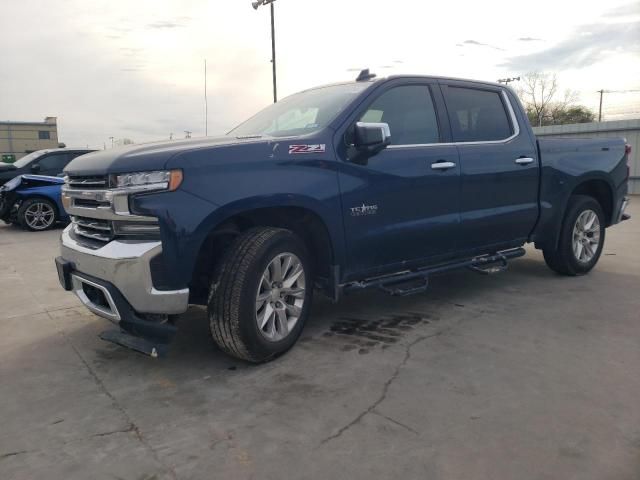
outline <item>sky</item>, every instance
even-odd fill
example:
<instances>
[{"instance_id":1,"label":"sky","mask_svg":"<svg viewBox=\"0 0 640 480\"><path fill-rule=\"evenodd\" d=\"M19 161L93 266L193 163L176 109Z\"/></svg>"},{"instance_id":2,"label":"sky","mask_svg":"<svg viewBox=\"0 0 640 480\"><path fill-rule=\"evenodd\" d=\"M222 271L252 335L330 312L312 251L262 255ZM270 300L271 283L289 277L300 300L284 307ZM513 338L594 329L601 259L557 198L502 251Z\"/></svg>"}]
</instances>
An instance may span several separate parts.
<instances>
[{"instance_id":1,"label":"sky","mask_svg":"<svg viewBox=\"0 0 640 480\"><path fill-rule=\"evenodd\" d=\"M250 0L2 0L2 14L0 18L0 120L40 121L46 116L58 116L59 140L70 146L110 147L109 137L129 138L138 143L160 139L181 138L188 129L195 138L205 134L204 81L204 58L208 65L208 135L224 133L272 101L270 20L268 6L253 11ZM489 0L434 2L407 0L277 0L275 5L279 97L316 85L354 79L358 69L367 67L380 76L405 73L452 76L493 81L534 71L556 73L561 89L577 90L580 103L597 110L598 90L640 90L640 0L538 0L526 3ZM640 118L640 93L605 93L605 119Z\"/></svg>"}]
</instances>

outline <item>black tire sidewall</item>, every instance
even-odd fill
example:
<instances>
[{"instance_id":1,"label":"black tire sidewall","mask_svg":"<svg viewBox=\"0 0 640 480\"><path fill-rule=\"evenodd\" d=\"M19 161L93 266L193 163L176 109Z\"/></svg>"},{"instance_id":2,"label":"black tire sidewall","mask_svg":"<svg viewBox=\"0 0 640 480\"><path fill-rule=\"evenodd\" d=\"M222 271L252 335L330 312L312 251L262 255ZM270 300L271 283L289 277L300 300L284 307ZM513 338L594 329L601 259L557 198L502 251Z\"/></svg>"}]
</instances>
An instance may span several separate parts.
<instances>
[{"instance_id":1,"label":"black tire sidewall","mask_svg":"<svg viewBox=\"0 0 640 480\"><path fill-rule=\"evenodd\" d=\"M44 198L31 198L24 201L20 206L18 210L17 219L18 222L21 227L30 231L45 231L51 228L55 225L58 220L58 211L55 204L51 201ZM41 203L49 205L52 209L54 213L54 219L52 223L47 227L43 229L35 229L29 226L25 218L25 213L28 208L35 203Z\"/></svg>"},{"instance_id":2,"label":"black tire sidewall","mask_svg":"<svg viewBox=\"0 0 640 480\"><path fill-rule=\"evenodd\" d=\"M295 235L288 231L282 230L267 242L247 271L241 293L239 314L240 318L240 335L248 349L258 361L266 361L287 351L295 344L301 333L310 311L313 294L313 274L307 251L303 244ZM278 255L286 252L293 253L299 258L303 265L305 278L305 298L301 314L294 328L286 338L277 342L268 341L260 332L255 318L255 303L259 286L259 281L268 264Z\"/></svg>"},{"instance_id":3,"label":"black tire sidewall","mask_svg":"<svg viewBox=\"0 0 640 480\"><path fill-rule=\"evenodd\" d=\"M575 275L582 275L587 273L595 266L599 259L603 249L605 238L605 218L604 213L599 203L593 198L586 196L576 196L573 197L564 222L560 248L563 250L562 255L565 259L571 273ZM577 219L581 213L586 210L591 210L595 212L598 217L600 225L600 241L595 254L589 262L580 262L575 256L573 250L573 230Z\"/></svg>"}]
</instances>

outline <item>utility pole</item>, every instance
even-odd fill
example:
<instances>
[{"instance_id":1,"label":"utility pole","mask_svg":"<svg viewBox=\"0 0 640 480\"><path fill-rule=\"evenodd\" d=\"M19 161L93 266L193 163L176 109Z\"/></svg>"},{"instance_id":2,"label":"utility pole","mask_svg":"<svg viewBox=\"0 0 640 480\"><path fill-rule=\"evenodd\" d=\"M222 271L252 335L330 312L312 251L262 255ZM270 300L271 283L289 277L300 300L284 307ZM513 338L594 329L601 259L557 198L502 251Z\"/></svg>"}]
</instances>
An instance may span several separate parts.
<instances>
[{"instance_id":1,"label":"utility pole","mask_svg":"<svg viewBox=\"0 0 640 480\"><path fill-rule=\"evenodd\" d=\"M257 0L252 3L252 7L256 10L261 6L266 5L270 5L271 23L271 33L272 55L271 63L272 63L273 91L273 95L274 103L277 103L277 86L276 63L276 51L275 28L275 19L274 4L275 0Z\"/></svg>"},{"instance_id":2,"label":"utility pole","mask_svg":"<svg viewBox=\"0 0 640 480\"><path fill-rule=\"evenodd\" d=\"M605 91L606 90L602 89L597 92L600 94L599 106L598 121L599 122L603 121L602 120L602 109L603 99L603 95Z\"/></svg>"},{"instance_id":3,"label":"utility pole","mask_svg":"<svg viewBox=\"0 0 640 480\"><path fill-rule=\"evenodd\" d=\"M598 122L602 122L602 113L603 97L604 93L617 93L621 94L626 93L636 93L640 92L640 89L617 90L606 90L602 89L595 92L600 94Z\"/></svg>"},{"instance_id":4,"label":"utility pole","mask_svg":"<svg viewBox=\"0 0 640 480\"><path fill-rule=\"evenodd\" d=\"M207 88L207 62L205 58L204 61L204 89L205 111L205 136L208 136L208 109Z\"/></svg>"}]
</instances>

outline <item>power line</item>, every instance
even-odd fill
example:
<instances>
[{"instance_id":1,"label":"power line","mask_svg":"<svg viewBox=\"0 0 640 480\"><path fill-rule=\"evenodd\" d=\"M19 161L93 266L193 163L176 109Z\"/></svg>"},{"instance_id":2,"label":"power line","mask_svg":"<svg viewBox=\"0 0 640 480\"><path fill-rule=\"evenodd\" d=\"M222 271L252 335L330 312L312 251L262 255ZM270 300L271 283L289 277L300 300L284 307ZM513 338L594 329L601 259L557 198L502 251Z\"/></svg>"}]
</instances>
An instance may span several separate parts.
<instances>
[{"instance_id":1,"label":"power line","mask_svg":"<svg viewBox=\"0 0 640 480\"><path fill-rule=\"evenodd\" d=\"M608 90L602 89L595 92L600 94L599 103L598 118L598 122L601 122L602 120L603 101L604 93L631 93L640 92L640 89L617 90Z\"/></svg>"}]
</instances>

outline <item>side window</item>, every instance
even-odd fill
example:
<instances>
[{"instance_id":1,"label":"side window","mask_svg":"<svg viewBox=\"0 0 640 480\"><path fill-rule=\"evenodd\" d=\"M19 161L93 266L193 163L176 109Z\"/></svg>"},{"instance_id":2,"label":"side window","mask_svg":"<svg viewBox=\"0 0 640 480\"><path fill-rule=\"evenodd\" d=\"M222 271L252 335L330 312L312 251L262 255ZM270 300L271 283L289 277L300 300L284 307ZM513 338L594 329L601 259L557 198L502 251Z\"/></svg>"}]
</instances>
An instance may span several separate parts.
<instances>
[{"instance_id":1,"label":"side window","mask_svg":"<svg viewBox=\"0 0 640 480\"><path fill-rule=\"evenodd\" d=\"M494 91L455 87L450 86L444 89L454 142L466 142L502 140L511 136L513 132L505 107L500 94Z\"/></svg>"},{"instance_id":2,"label":"side window","mask_svg":"<svg viewBox=\"0 0 640 480\"><path fill-rule=\"evenodd\" d=\"M412 85L392 88L379 96L362 116L359 121L366 122L386 122L390 128L392 145L430 144L439 142L439 133L435 109L428 86L420 85Z\"/></svg>"},{"instance_id":3,"label":"side window","mask_svg":"<svg viewBox=\"0 0 640 480\"><path fill-rule=\"evenodd\" d=\"M55 154L47 156L34 162L40 165L41 171L46 172L61 172L70 160L70 155L65 153L63 154Z\"/></svg>"}]
</instances>

